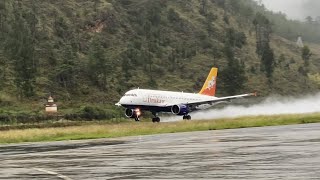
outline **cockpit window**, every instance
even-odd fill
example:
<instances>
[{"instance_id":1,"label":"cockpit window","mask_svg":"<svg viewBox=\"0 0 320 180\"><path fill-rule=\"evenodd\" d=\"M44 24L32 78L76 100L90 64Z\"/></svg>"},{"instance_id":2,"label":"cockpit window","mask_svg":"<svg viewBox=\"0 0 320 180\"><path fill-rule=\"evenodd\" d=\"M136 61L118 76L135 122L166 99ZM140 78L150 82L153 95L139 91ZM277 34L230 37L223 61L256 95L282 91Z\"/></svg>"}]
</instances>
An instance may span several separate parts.
<instances>
[{"instance_id":1,"label":"cockpit window","mask_svg":"<svg viewBox=\"0 0 320 180\"><path fill-rule=\"evenodd\" d=\"M132 93L129 93L124 95L125 96L137 97L137 94Z\"/></svg>"}]
</instances>

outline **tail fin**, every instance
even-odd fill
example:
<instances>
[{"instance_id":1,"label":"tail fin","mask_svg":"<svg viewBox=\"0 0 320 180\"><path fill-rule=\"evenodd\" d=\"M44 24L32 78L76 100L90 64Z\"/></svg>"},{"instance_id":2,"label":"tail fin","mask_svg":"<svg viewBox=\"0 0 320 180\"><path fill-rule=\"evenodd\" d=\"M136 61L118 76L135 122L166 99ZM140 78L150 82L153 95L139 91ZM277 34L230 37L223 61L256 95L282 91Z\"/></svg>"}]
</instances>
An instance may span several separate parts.
<instances>
[{"instance_id":1,"label":"tail fin","mask_svg":"<svg viewBox=\"0 0 320 180\"><path fill-rule=\"evenodd\" d=\"M215 96L216 88L216 79L218 71L218 69L216 68L212 68L199 94L211 96Z\"/></svg>"}]
</instances>

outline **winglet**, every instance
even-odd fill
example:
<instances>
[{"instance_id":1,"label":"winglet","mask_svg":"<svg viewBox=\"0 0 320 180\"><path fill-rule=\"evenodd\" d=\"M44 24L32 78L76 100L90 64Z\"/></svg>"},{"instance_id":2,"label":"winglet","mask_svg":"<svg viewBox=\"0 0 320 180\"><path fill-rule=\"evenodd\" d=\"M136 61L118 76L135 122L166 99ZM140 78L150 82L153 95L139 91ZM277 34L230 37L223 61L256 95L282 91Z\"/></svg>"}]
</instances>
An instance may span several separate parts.
<instances>
[{"instance_id":1,"label":"winglet","mask_svg":"<svg viewBox=\"0 0 320 180\"><path fill-rule=\"evenodd\" d=\"M215 96L216 88L216 79L218 71L218 68L212 68L199 94L211 96Z\"/></svg>"}]
</instances>

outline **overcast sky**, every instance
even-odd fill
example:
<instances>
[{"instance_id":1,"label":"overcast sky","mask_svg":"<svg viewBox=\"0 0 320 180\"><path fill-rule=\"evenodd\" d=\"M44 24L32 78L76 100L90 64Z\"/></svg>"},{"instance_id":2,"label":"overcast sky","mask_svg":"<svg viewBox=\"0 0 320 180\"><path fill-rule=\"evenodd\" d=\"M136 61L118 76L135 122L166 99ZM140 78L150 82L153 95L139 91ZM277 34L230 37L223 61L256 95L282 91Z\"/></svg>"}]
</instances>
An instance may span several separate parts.
<instances>
[{"instance_id":1,"label":"overcast sky","mask_svg":"<svg viewBox=\"0 0 320 180\"><path fill-rule=\"evenodd\" d=\"M309 15L313 17L320 16L320 0L262 0L263 4L267 7L266 8L276 12L280 11L286 14L289 19L294 19L305 20L305 18Z\"/></svg>"}]
</instances>

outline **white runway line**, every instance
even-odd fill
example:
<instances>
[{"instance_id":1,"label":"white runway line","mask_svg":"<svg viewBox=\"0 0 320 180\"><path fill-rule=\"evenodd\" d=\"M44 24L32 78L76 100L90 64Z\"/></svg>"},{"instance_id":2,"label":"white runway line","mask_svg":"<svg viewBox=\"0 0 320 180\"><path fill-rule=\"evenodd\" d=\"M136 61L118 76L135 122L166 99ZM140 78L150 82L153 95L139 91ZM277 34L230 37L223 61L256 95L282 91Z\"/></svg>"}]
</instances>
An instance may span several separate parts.
<instances>
[{"instance_id":1,"label":"white runway line","mask_svg":"<svg viewBox=\"0 0 320 180\"><path fill-rule=\"evenodd\" d=\"M130 174L130 175L116 176L108 178L105 179L107 180L118 179L131 178L131 180L133 176L137 175L139 174Z\"/></svg>"},{"instance_id":2,"label":"white runway line","mask_svg":"<svg viewBox=\"0 0 320 180\"><path fill-rule=\"evenodd\" d=\"M51 171L39 168L32 168L35 170L41 172L46 173L50 175L54 175L60 178L60 179L67 180L72 180L72 179L64 175Z\"/></svg>"}]
</instances>

